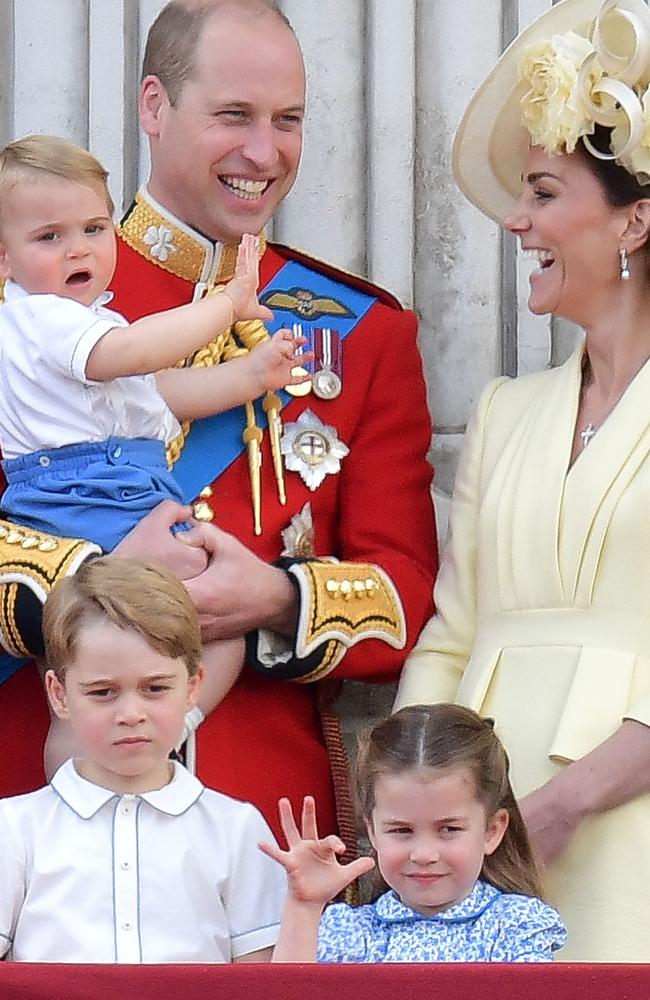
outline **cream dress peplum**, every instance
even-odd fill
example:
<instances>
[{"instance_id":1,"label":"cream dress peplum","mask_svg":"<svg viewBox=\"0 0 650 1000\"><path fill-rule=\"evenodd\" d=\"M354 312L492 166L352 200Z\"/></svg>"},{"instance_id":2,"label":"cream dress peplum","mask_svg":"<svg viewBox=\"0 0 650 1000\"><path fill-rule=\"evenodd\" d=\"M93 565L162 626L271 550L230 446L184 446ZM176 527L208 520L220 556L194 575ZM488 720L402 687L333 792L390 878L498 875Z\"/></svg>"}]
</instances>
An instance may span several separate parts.
<instances>
[{"instance_id":1,"label":"cream dress peplum","mask_svg":"<svg viewBox=\"0 0 650 1000\"><path fill-rule=\"evenodd\" d=\"M499 378L486 389L468 429L456 481L449 542L435 589L437 613L425 627L403 670L396 706L454 700L496 720L496 728L510 755L515 794L522 797L609 737L626 717L650 725L650 361L644 366L586 448L569 467L580 390L583 346L560 368L515 379ZM650 793L625 805L584 821L564 855L546 872L547 897L567 922L569 935L561 960L650 962Z\"/></svg>"}]
</instances>

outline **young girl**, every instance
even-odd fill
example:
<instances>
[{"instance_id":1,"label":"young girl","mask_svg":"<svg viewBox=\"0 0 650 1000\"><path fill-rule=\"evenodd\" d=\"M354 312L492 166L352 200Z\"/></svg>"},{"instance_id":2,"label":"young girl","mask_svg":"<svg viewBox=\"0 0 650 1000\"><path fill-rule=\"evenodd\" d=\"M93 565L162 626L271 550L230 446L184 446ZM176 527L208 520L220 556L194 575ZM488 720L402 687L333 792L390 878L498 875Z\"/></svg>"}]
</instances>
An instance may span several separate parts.
<instances>
[{"instance_id":1,"label":"young girl","mask_svg":"<svg viewBox=\"0 0 650 1000\"><path fill-rule=\"evenodd\" d=\"M508 776L510 762L489 721L458 705L410 706L376 725L361 741L357 765L358 794L362 813L382 881L373 903L354 908L342 902L324 910L326 903L376 863L368 856L342 866L336 857L346 849L337 836L318 838L314 799L305 798L300 832L287 799L279 801L280 815L289 850L283 851L271 844L261 844L260 849L286 867L290 889L273 961L310 962L548 961L565 942L566 931L557 911L542 901L538 872Z\"/></svg>"}]
</instances>

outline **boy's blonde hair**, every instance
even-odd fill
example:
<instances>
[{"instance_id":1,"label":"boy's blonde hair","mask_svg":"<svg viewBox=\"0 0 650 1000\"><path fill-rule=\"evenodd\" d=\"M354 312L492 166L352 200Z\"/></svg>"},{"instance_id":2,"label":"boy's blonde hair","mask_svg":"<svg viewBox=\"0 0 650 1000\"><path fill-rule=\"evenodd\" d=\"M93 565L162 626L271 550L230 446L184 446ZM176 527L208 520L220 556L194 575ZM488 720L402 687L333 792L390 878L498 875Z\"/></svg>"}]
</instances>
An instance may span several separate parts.
<instances>
[{"instance_id":1,"label":"boy's blonde hair","mask_svg":"<svg viewBox=\"0 0 650 1000\"><path fill-rule=\"evenodd\" d=\"M108 621L122 629L132 629L139 633L152 648L171 659L183 658L190 677L196 674L200 666L201 644L198 616L187 591L181 582L164 566L156 563L110 556L98 558L84 563L75 575L63 579L56 584L44 605L43 628L45 651L49 666L60 681L64 681L66 668L74 658L80 633L86 628Z\"/></svg>"},{"instance_id":2,"label":"boy's blonde hair","mask_svg":"<svg viewBox=\"0 0 650 1000\"><path fill-rule=\"evenodd\" d=\"M0 152L0 211L5 194L18 184L34 180L37 173L59 177L86 185L97 184L102 186L106 194L109 213L112 217L114 207L107 184L108 172L97 159L85 149L60 137L47 135L30 135L7 144Z\"/></svg>"}]
</instances>

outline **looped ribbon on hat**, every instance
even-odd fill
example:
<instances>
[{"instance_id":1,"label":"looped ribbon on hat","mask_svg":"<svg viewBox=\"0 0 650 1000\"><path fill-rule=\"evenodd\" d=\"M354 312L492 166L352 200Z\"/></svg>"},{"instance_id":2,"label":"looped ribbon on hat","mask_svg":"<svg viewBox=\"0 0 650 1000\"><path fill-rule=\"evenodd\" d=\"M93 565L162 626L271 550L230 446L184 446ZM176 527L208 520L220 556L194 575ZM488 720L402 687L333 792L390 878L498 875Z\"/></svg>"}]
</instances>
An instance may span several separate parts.
<instances>
[{"instance_id":1,"label":"looped ribbon on hat","mask_svg":"<svg viewBox=\"0 0 650 1000\"><path fill-rule=\"evenodd\" d=\"M594 23L591 40L594 50L585 60L578 74L577 89L586 112L595 123L612 128L611 151L606 153L594 147L588 136L583 136L583 142L593 156L602 160L620 160L637 147L643 138L645 127L642 105L634 87L645 89L650 81L650 13L643 13L619 7L618 0L604 0ZM594 61L606 75L594 82L590 78ZM614 36L623 51L613 51L606 42Z\"/></svg>"}]
</instances>

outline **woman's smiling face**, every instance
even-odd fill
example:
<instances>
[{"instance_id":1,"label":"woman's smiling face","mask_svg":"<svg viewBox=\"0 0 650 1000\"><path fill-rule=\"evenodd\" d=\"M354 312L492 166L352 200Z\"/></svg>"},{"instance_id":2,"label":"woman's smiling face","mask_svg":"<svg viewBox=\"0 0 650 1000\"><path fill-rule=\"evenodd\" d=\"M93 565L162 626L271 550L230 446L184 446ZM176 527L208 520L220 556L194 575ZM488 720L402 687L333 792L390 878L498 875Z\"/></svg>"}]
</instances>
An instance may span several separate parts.
<instances>
[{"instance_id":1,"label":"woman's smiling face","mask_svg":"<svg viewBox=\"0 0 650 1000\"><path fill-rule=\"evenodd\" d=\"M549 156L539 147L532 147L524 165L522 194L504 221L504 227L520 238L522 249L535 256L539 262L530 279L529 309L538 314L550 313L583 323L596 301L620 282L620 259L621 237L626 228L630 207L613 207L608 201L601 185L582 154Z\"/></svg>"}]
</instances>

